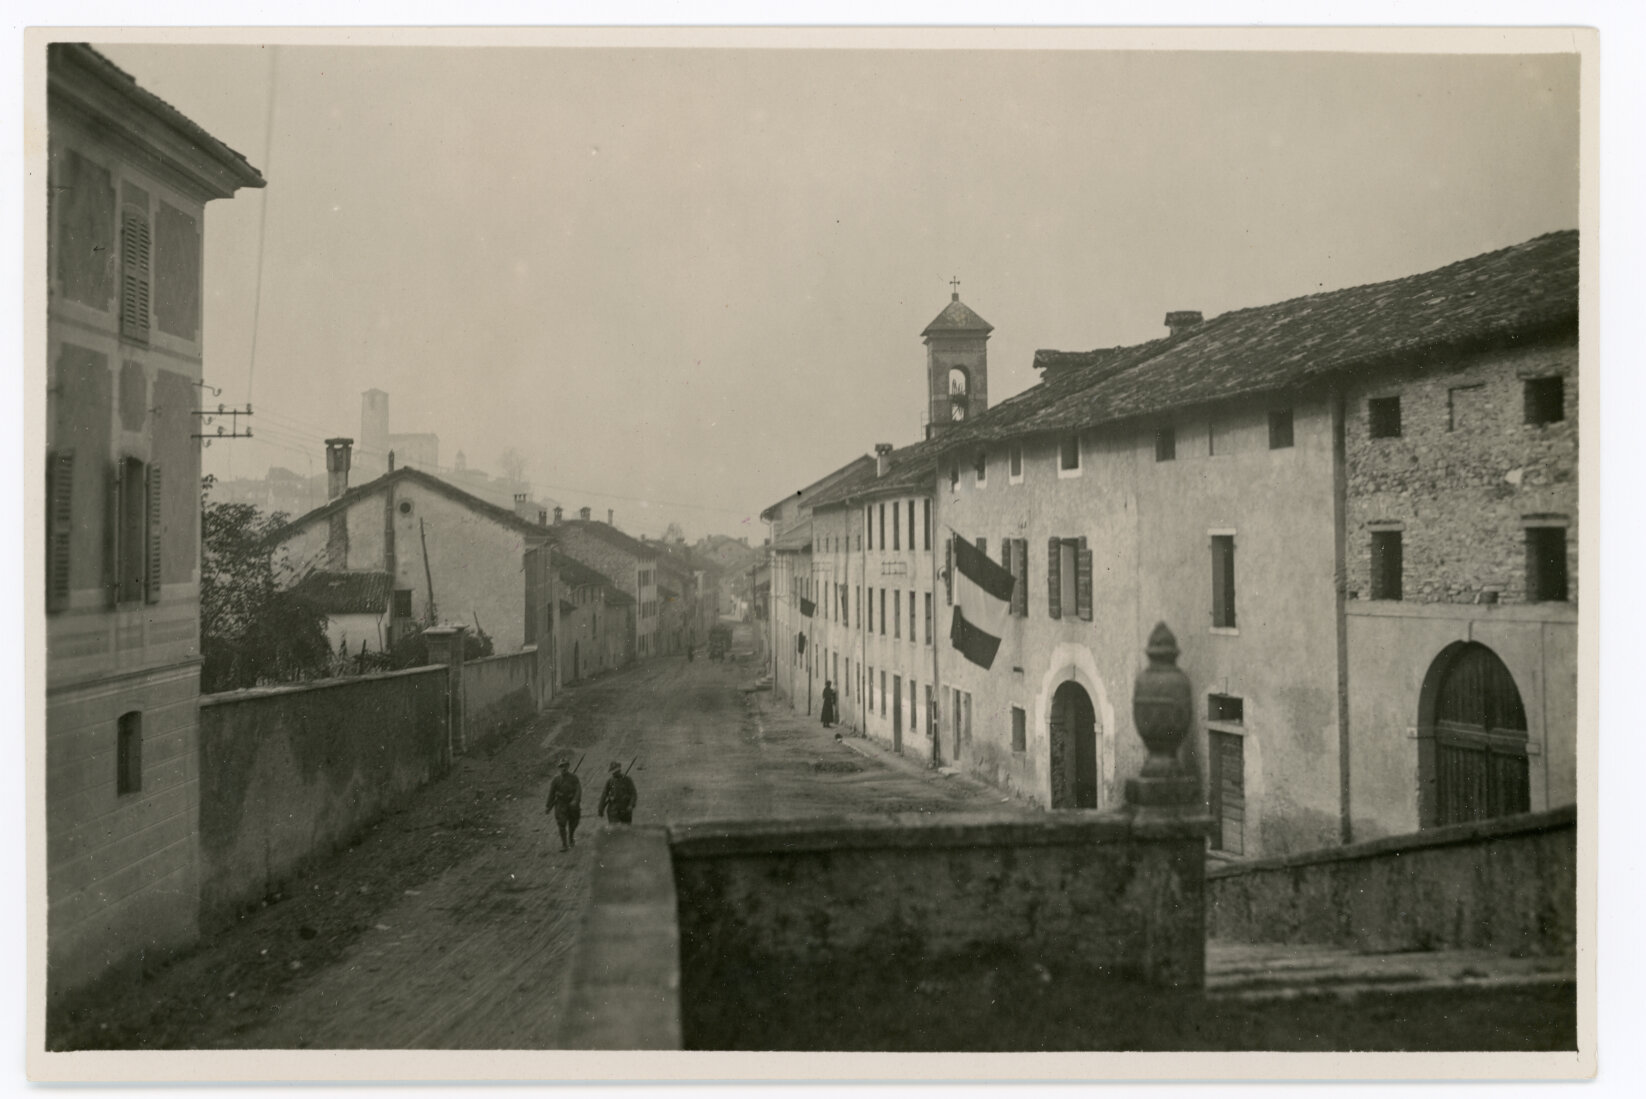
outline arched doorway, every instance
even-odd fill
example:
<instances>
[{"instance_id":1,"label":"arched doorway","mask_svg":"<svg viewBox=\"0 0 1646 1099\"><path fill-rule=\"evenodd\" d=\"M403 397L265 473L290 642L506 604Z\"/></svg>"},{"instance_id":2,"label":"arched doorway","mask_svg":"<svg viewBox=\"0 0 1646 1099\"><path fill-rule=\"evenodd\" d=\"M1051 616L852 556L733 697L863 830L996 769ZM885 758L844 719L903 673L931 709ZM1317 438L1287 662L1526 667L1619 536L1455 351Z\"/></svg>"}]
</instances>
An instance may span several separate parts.
<instances>
[{"instance_id":1,"label":"arched doorway","mask_svg":"<svg viewBox=\"0 0 1646 1099\"><path fill-rule=\"evenodd\" d=\"M1428 734L1420 762L1428 804L1424 817L1427 824L1439 826L1530 811L1526 716L1521 696L1509 670L1489 647L1473 642L1451 646L1434 662L1426 682L1423 722Z\"/></svg>"},{"instance_id":2,"label":"arched doorway","mask_svg":"<svg viewBox=\"0 0 1646 1099\"><path fill-rule=\"evenodd\" d=\"M1050 719L1050 788L1052 808L1098 808L1098 748L1095 710L1091 698L1080 684L1071 680L1061 684L1053 695Z\"/></svg>"}]
</instances>

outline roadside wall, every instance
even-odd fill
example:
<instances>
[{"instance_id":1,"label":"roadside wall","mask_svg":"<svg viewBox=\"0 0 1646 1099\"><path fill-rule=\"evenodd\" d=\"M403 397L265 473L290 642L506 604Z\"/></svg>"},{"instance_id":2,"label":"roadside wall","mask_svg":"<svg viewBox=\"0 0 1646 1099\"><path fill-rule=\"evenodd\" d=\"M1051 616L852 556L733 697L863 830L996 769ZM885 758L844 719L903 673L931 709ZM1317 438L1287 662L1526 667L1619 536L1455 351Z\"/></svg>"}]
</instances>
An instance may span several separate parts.
<instances>
[{"instance_id":1,"label":"roadside wall","mask_svg":"<svg viewBox=\"0 0 1646 1099\"><path fill-rule=\"evenodd\" d=\"M1565 953L1575 947L1576 845L1575 806L1558 810L1435 829L1338 848L1216 869L1206 875L1208 936L1229 941L1335 944L1379 952L1452 948L1490 949L1517 955Z\"/></svg>"},{"instance_id":2,"label":"roadside wall","mask_svg":"<svg viewBox=\"0 0 1646 1099\"><path fill-rule=\"evenodd\" d=\"M472 750L517 724L530 718L536 711L536 681L538 654L535 646L520 652L485 658L465 663L463 669L464 743L459 750Z\"/></svg>"},{"instance_id":3,"label":"roadside wall","mask_svg":"<svg viewBox=\"0 0 1646 1099\"><path fill-rule=\"evenodd\" d=\"M428 667L383 675L206 696L200 700L200 921L203 932L231 921L239 908L262 898L310 860L339 849L449 766L445 667Z\"/></svg>"}]
</instances>

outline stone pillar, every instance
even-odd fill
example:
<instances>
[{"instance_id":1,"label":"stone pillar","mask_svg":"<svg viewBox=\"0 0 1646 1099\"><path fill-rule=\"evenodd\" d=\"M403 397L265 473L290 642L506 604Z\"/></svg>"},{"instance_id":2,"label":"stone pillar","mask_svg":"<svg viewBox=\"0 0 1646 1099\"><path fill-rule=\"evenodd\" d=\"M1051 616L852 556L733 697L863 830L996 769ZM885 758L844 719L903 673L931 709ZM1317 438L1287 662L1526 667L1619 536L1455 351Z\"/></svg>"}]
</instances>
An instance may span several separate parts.
<instances>
[{"instance_id":1,"label":"stone pillar","mask_svg":"<svg viewBox=\"0 0 1646 1099\"><path fill-rule=\"evenodd\" d=\"M464 722L463 663L465 625L429 627L422 632L428 646L430 665L446 664L448 671L448 720L447 763L466 749L466 734Z\"/></svg>"},{"instance_id":2,"label":"stone pillar","mask_svg":"<svg viewBox=\"0 0 1646 1099\"><path fill-rule=\"evenodd\" d=\"M1197 776L1184 768L1176 754L1189 733L1193 712L1189 678L1176 664L1180 650L1170 629L1162 622L1153 629L1145 649L1150 664L1137 675L1134 685L1133 714L1135 726L1149 753L1139 777L1126 780L1126 801L1140 821L1175 820L1201 816L1200 795Z\"/></svg>"}]
</instances>

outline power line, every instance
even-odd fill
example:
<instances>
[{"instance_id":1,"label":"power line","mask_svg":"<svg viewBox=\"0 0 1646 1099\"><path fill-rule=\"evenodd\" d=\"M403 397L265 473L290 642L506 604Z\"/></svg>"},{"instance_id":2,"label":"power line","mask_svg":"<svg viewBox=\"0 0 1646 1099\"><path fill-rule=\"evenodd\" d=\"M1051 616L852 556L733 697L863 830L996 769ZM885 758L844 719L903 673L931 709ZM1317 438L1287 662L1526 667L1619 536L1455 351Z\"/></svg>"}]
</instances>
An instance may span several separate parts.
<instances>
[{"instance_id":1,"label":"power line","mask_svg":"<svg viewBox=\"0 0 1646 1099\"><path fill-rule=\"evenodd\" d=\"M266 262L265 242L269 194L266 185L260 199L257 275L254 290L254 308L247 380L247 401L252 399L261 303L261 290ZM268 46L270 53L269 90L263 162L263 170L267 171L270 166L275 113L278 47L272 44Z\"/></svg>"}]
</instances>

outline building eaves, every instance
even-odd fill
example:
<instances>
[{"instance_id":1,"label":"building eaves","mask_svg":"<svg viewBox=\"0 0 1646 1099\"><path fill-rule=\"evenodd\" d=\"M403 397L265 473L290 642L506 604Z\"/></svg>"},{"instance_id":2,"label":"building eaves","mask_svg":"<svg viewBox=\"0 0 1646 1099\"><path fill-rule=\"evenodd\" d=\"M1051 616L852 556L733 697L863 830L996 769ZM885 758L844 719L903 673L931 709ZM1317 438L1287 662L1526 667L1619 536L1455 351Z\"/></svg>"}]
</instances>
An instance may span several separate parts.
<instances>
[{"instance_id":1,"label":"building eaves","mask_svg":"<svg viewBox=\"0 0 1646 1099\"><path fill-rule=\"evenodd\" d=\"M772 550L777 553L802 553L810 551L812 543L812 523L810 519L805 519L773 539Z\"/></svg>"},{"instance_id":2,"label":"building eaves","mask_svg":"<svg viewBox=\"0 0 1646 1099\"><path fill-rule=\"evenodd\" d=\"M585 532L629 553L634 556L654 560L658 555L658 550L654 544L643 542L628 535L609 524L599 520L563 519L556 526Z\"/></svg>"},{"instance_id":3,"label":"building eaves","mask_svg":"<svg viewBox=\"0 0 1646 1099\"><path fill-rule=\"evenodd\" d=\"M993 326L982 318L955 295L947 306L931 321L921 333L924 338L934 334L960 332L969 332L987 334L993 330Z\"/></svg>"},{"instance_id":4,"label":"building eaves","mask_svg":"<svg viewBox=\"0 0 1646 1099\"><path fill-rule=\"evenodd\" d=\"M872 471L875 461L873 457L865 455L856 458L801 489L792 496L786 496L764 509L758 517L763 521L770 523L781 506L797 499L809 507L813 497L822 493L842 479L856 475L866 468Z\"/></svg>"},{"instance_id":5,"label":"building eaves","mask_svg":"<svg viewBox=\"0 0 1646 1099\"><path fill-rule=\"evenodd\" d=\"M363 484L349 489L334 499L289 522L266 537L263 543L269 547L286 540L296 530L329 518L333 514L349 507L363 498L383 492L391 485L404 481L410 481L444 496L508 529L518 532L539 543L552 541L551 528L525 520L510 510L473 495L432 475L412 467L400 467Z\"/></svg>"}]
</instances>

